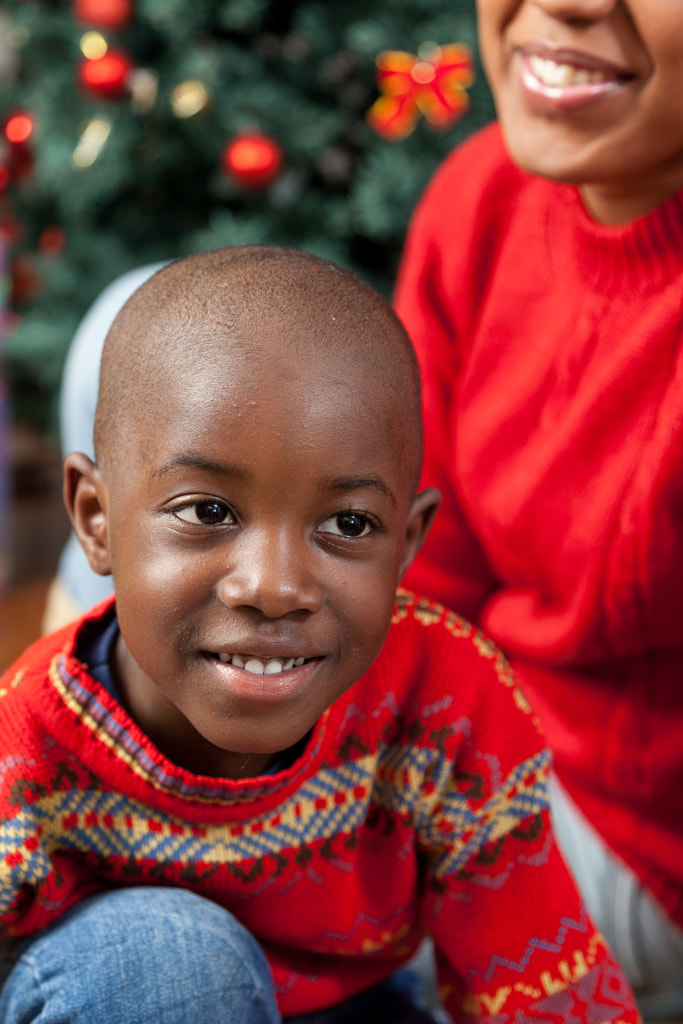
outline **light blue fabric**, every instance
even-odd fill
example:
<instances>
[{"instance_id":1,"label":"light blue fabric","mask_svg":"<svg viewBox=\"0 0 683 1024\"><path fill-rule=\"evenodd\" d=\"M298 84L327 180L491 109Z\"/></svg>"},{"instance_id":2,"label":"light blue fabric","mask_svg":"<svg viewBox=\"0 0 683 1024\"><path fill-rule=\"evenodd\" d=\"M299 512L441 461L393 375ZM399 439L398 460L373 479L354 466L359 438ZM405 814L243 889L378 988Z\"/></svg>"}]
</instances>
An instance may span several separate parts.
<instances>
[{"instance_id":1,"label":"light blue fabric","mask_svg":"<svg viewBox=\"0 0 683 1024\"><path fill-rule=\"evenodd\" d=\"M254 938L225 909L187 890L158 887L131 887L96 895L80 903L15 951L13 965L0 993L0 1023L5 1024L189 1024L281 1024L266 956ZM284 1019L289 1024L429 1024L442 1019L416 1007L420 987L412 973L403 970L378 986L331 1009Z\"/></svg>"},{"instance_id":2,"label":"light blue fabric","mask_svg":"<svg viewBox=\"0 0 683 1024\"><path fill-rule=\"evenodd\" d=\"M108 331L116 315L128 299L146 280L166 264L156 263L142 266L119 277L100 294L81 321L70 347L63 373L60 397L60 422L61 444L63 455L79 450L94 459L93 432L98 390L101 354ZM58 577L75 603L84 611L110 595L113 589L111 578L99 576L92 571L78 542L72 533L61 555L58 570Z\"/></svg>"}]
</instances>

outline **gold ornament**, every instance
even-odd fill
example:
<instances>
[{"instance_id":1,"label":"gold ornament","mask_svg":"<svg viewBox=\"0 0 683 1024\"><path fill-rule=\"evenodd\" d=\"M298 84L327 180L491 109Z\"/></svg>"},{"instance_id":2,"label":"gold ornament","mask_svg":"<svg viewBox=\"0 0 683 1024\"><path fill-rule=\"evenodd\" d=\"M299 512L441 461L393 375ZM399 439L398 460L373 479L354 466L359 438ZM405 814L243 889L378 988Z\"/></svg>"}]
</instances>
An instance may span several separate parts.
<instances>
[{"instance_id":1,"label":"gold ornament","mask_svg":"<svg viewBox=\"0 0 683 1024\"><path fill-rule=\"evenodd\" d=\"M190 118L203 111L208 107L211 101L211 95L203 83L198 80L189 80L179 84L173 91L171 95L171 106L173 114L179 118Z\"/></svg>"},{"instance_id":2,"label":"gold ornament","mask_svg":"<svg viewBox=\"0 0 683 1024\"><path fill-rule=\"evenodd\" d=\"M148 69L136 69L129 75L128 84L131 96L131 103L133 110L137 113L147 113L154 107L157 98L159 85L158 74Z\"/></svg>"},{"instance_id":3,"label":"gold ornament","mask_svg":"<svg viewBox=\"0 0 683 1024\"><path fill-rule=\"evenodd\" d=\"M94 119L87 122L82 128L79 140L73 154L73 162L77 167L86 168L92 165L97 159L111 132L111 126L108 121L101 119Z\"/></svg>"},{"instance_id":4,"label":"gold ornament","mask_svg":"<svg viewBox=\"0 0 683 1024\"><path fill-rule=\"evenodd\" d=\"M86 59L93 60L99 59L107 53L108 47L108 43L101 33L94 31L89 31L82 36L79 42L80 48Z\"/></svg>"}]
</instances>

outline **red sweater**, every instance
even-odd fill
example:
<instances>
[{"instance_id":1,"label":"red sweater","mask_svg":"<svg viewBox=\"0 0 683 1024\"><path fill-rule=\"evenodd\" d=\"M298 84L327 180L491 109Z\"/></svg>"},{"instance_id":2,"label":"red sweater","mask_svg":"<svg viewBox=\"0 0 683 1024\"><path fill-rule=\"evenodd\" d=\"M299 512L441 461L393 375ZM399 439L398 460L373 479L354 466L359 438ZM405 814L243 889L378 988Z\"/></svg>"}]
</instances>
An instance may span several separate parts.
<instances>
[{"instance_id":1,"label":"red sweater","mask_svg":"<svg viewBox=\"0 0 683 1024\"><path fill-rule=\"evenodd\" d=\"M575 188L528 175L510 163L497 126L491 126L447 159L426 193L411 227L395 304L416 345L423 371L427 455L423 481L441 488L445 503L421 556L407 582L479 622L508 655L545 728L562 782L608 843L630 866L683 926L683 345L683 194L646 216L626 226L599 226L586 215Z\"/></svg>"},{"instance_id":2,"label":"red sweater","mask_svg":"<svg viewBox=\"0 0 683 1024\"><path fill-rule=\"evenodd\" d=\"M77 630L72 626L37 643L0 681L0 935L31 935L88 894L114 885L149 884L183 885L229 908L262 943L271 964L281 1012L289 1015L334 1004L388 976L409 959L427 930L435 936L443 1000L456 1021L545 1020L594 1023L638 1020L627 984L580 903L549 830L545 781L549 757L526 703L501 655L481 634L453 614L401 593L386 644L369 672L322 716L302 757L281 773L237 782L193 775L166 760L73 654Z\"/></svg>"}]
</instances>

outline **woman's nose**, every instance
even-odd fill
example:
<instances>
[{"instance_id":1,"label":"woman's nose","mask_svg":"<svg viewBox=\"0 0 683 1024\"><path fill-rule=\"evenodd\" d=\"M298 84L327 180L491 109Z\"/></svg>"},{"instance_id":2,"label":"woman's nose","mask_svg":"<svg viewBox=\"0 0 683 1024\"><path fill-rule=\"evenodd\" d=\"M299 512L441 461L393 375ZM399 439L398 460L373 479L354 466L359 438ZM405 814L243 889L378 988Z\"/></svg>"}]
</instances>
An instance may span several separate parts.
<instances>
[{"instance_id":1,"label":"woman's nose","mask_svg":"<svg viewBox=\"0 0 683 1024\"><path fill-rule=\"evenodd\" d=\"M219 582L218 594L222 602L231 609L255 608L268 618L277 618L298 612L315 613L322 607L323 599L321 587L312 570L311 561L313 554L305 543L279 533L273 536L255 531L249 538L244 537L230 547L230 566Z\"/></svg>"},{"instance_id":2,"label":"woman's nose","mask_svg":"<svg viewBox=\"0 0 683 1024\"><path fill-rule=\"evenodd\" d=\"M608 16L618 7L622 0L531 0L534 4L550 16L567 21L596 21Z\"/></svg>"}]
</instances>

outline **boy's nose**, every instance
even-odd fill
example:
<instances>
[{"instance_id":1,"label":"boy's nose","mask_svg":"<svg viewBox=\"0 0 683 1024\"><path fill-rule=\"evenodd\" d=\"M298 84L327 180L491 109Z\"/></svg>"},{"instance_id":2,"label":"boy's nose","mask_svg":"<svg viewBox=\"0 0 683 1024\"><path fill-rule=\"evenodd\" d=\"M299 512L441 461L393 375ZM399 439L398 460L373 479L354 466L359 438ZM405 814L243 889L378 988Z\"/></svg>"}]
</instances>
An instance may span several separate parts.
<instances>
[{"instance_id":1,"label":"boy's nose","mask_svg":"<svg viewBox=\"0 0 683 1024\"><path fill-rule=\"evenodd\" d=\"M317 612L323 604L323 593L311 570L304 544L293 543L291 539L283 536L266 537L255 534L251 539L243 539L231 549L230 565L219 583L218 594L222 602L229 608L249 607L257 609L267 618L278 618L296 612Z\"/></svg>"}]
</instances>

